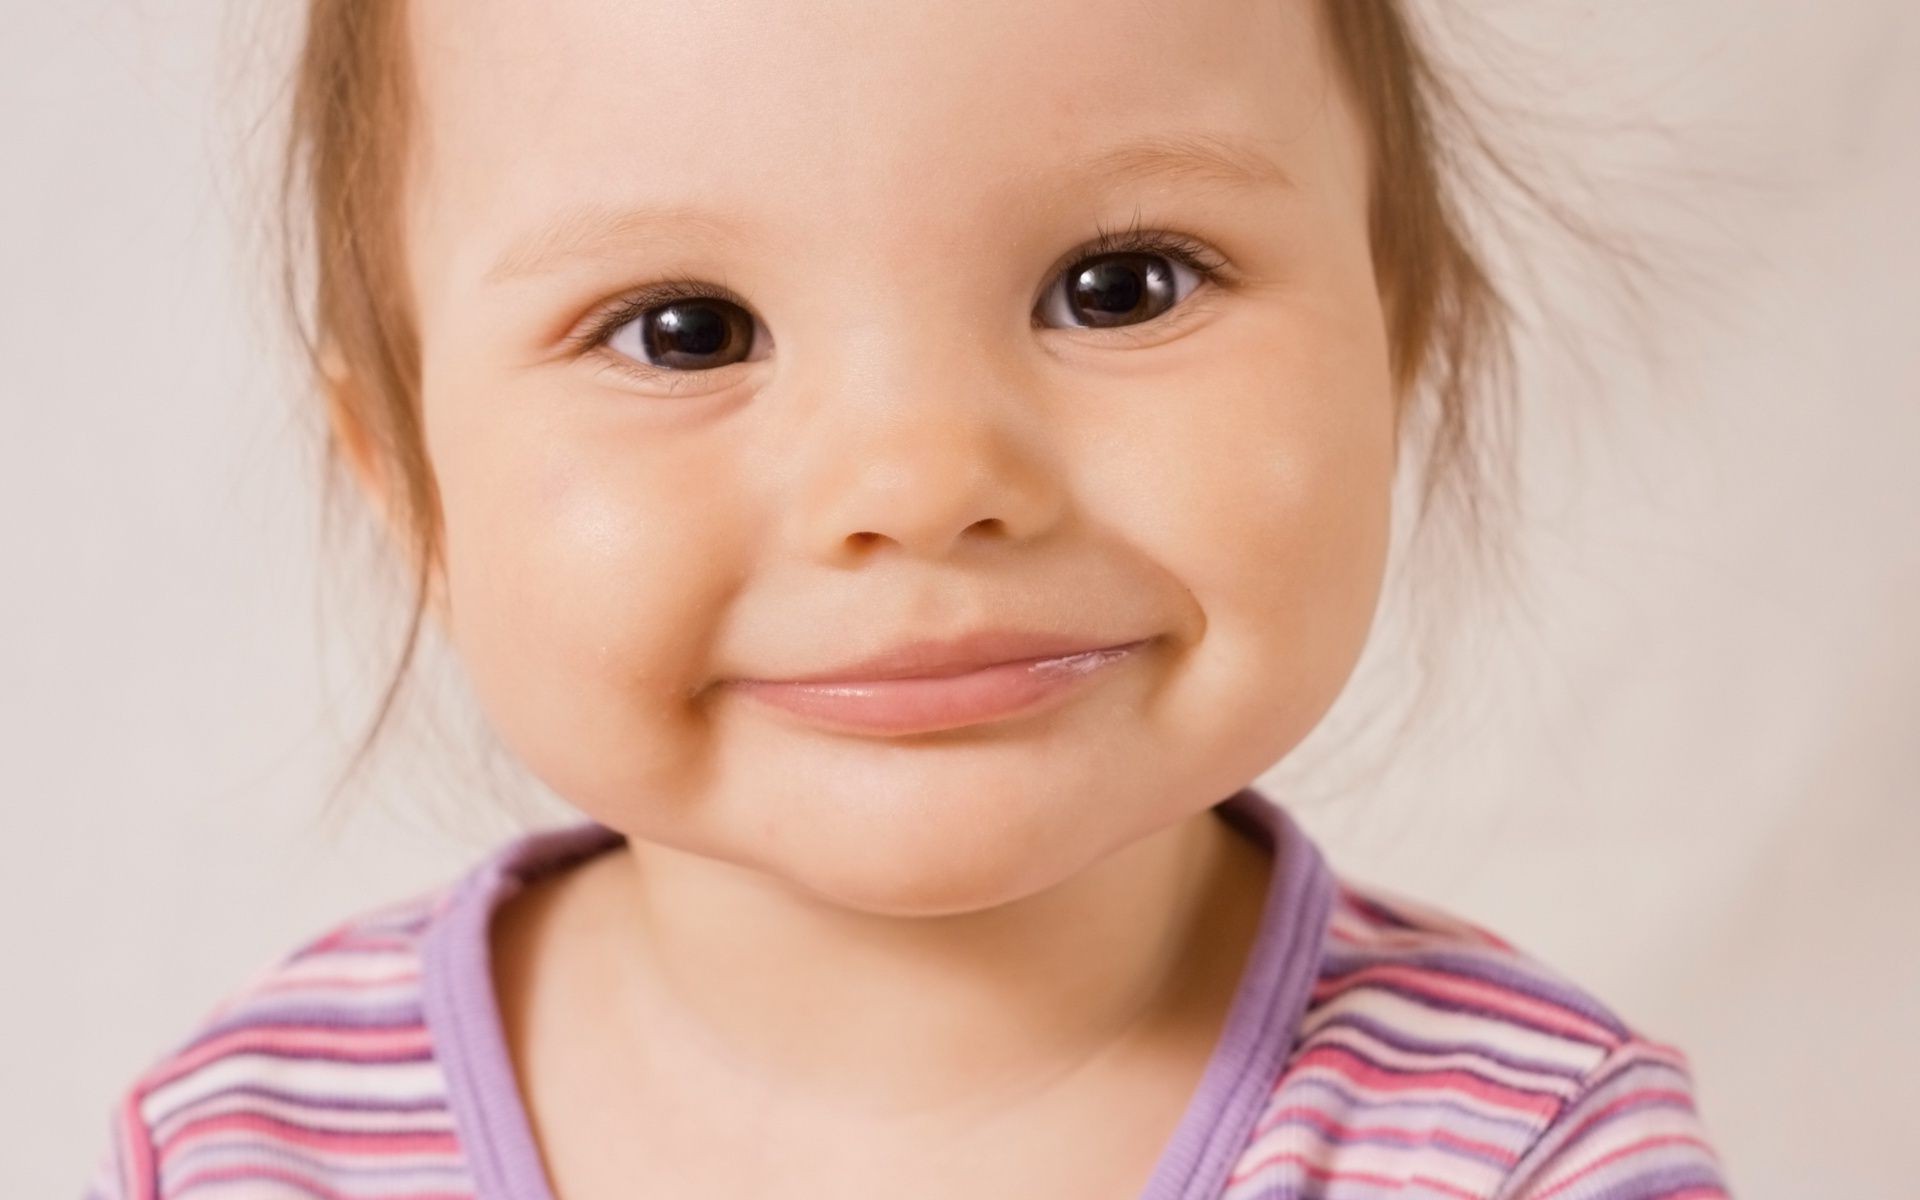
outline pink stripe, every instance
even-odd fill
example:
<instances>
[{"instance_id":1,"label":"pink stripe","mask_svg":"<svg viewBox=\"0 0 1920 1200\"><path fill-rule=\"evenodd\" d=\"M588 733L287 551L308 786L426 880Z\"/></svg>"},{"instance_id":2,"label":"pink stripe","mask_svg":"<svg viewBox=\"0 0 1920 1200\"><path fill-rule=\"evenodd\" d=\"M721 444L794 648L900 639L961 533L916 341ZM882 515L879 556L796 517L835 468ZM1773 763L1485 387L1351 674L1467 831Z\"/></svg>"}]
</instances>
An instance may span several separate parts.
<instances>
[{"instance_id":1,"label":"pink stripe","mask_svg":"<svg viewBox=\"0 0 1920 1200\"><path fill-rule=\"evenodd\" d=\"M183 1193L200 1184L228 1183L249 1180L269 1180L290 1185L323 1200L351 1200L346 1195L326 1187L314 1178L285 1169L261 1166L214 1168L198 1172L181 1180L175 1190ZM403 1200L473 1200L471 1192L425 1192L408 1194Z\"/></svg>"},{"instance_id":2,"label":"pink stripe","mask_svg":"<svg viewBox=\"0 0 1920 1200\"><path fill-rule=\"evenodd\" d=\"M1510 1165L1518 1156L1509 1148L1490 1143L1459 1137L1439 1128L1423 1129L1415 1127L1379 1124L1368 1126L1350 1126L1334 1119L1324 1109L1302 1105L1282 1109L1263 1119L1254 1132L1254 1138L1266 1135L1285 1121L1303 1119L1329 1138L1350 1139L1367 1137L1395 1139L1410 1147L1417 1145L1435 1145L1467 1154L1487 1157Z\"/></svg>"},{"instance_id":3,"label":"pink stripe","mask_svg":"<svg viewBox=\"0 0 1920 1200\"><path fill-rule=\"evenodd\" d=\"M326 952L346 949L359 950L412 951L418 948L417 936L402 934L383 934L361 930L359 920L354 920L326 934L311 944L299 955L299 959L310 958Z\"/></svg>"},{"instance_id":4,"label":"pink stripe","mask_svg":"<svg viewBox=\"0 0 1920 1200\"><path fill-rule=\"evenodd\" d=\"M340 1109L327 1108L327 1098L290 1095L280 1098L254 1095L239 1091L223 1091L183 1104L149 1127L149 1139L157 1146L169 1144L180 1131L216 1117L247 1113L315 1129L345 1131L374 1129L395 1134L412 1133L441 1133L456 1129L444 1109L414 1110L370 1106Z\"/></svg>"},{"instance_id":5,"label":"pink stripe","mask_svg":"<svg viewBox=\"0 0 1920 1200\"><path fill-rule=\"evenodd\" d=\"M1511 952L1515 950L1514 944L1506 940L1492 930L1474 922L1462 919L1462 924L1476 933L1491 945L1499 949Z\"/></svg>"},{"instance_id":6,"label":"pink stripe","mask_svg":"<svg viewBox=\"0 0 1920 1200\"><path fill-rule=\"evenodd\" d=\"M348 1060L375 1059L426 1052L432 1045L424 1025L411 1024L399 1027L368 1030L350 1030L325 1027L273 1027L241 1028L213 1039L163 1064L146 1082L150 1091L189 1073L212 1060L228 1055L248 1052L295 1053L302 1051L323 1051L329 1057Z\"/></svg>"},{"instance_id":7,"label":"pink stripe","mask_svg":"<svg viewBox=\"0 0 1920 1200\"><path fill-rule=\"evenodd\" d=\"M1636 1034L1632 1040L1632 1046L1644 1052L1639 1057L1656 1059L1665 1062L1685 1075L1689 1068L1689 1061L1683 1051L1677 1046L1651 1040L1643 1036Z\"/></svg>"},{"instance_id":8,"label":"pink stripe","mask_svg":"<svg viewBox=\"0 0 1920 1200\"><path fill-rule=\"evenodd\" d=\"M1493 1106L1513 1112L1549 1119L1564 1107L1565 1101L1555 1097L1502 1086L1456 1068L1408 1074L1392 1072L1375 1064L1345 1047L1321 1045L1302 1052L1297 1058L1298 1069L1312 1065L1376 1091L1403 1092L1441 1090L1458 1095L1467 1095Z\"/></svg>"},{"instance_id":9,"label":"pink stripe","mask_svg":"<svg viewBox=\"0 0 1920 1200\"><path fill-rule=\"evenodd\" d=\"M1559 1034L1612 1047L1620 1041L1616 1032L1557 1005L1504 989L1441 972L1386 963L1361 968L1327 985L1326 992L1334 993L1368 983L1393 983L1434 997L1512 1016L1516 1022L1547 1029Z\"/></svg>"},{"instance_id":10,"label":"pink stripe","mask_svg":"<svg viewBox=\"0 0 1920 1200\"><path fill-rule=\"evenodd\" d=\"M1691 1110L1691 1100L1686 1092L1673 1089L1644 1088L1627 1093L1610 1101L1600 1108L1587 1115L1573 1127L1570 1141L1584 1135L1586 1131L1623 1109L1647 1101L1678 1101L1683 1106Z\"/></svg>"},{"instance_id":11,"label":"pink stripe","mask_svg":"<svg viewBox=\"0 0 1920 1200\"><path fill-rule=\"evenodd\" d=\"M1663 1146L1674 1145L1686 1145L1705 1150L1711 1156L1712 1152L1705 1142L1696 1137L1688 1135L1660 1135L1636 1141L1609 1153L1543 1191L1537 1193L1534 1200L1545 1200L1564 1191L1605 1166L1631 1155ZM1705 1195L1720 1195L1720 1191L1709 1189Z\"/></svg>"},{"instance_id":12,"label":"pink stripe","mask_svg":"<svg viewBox=\"0 0 1920 1200\"><path fill-rule=\"evenodd\" d=\"M1347 881L1342 881L1336 886L1340 896L1361 919L1360 923L1380 940L1391 942L1426 941L1437 935L1457 936L1455 929L1435 927L1421 914L1396 907ZM1454 914L1445 914L1458 927L1482 939L1495 948L1512 951L1515 947L1489 928Z\"/></svg>"},{"instance_id":13,"label":"pink stripe","mask_svg":"<svg viewBox=\"0 0 1920 1200\"><path fill-rule=\"evenodd\" d=\"M121 1169L124 1178L120 1181L128 1200L158 1200L155 1163L153 1153L140 1112L143 1090L137 1086L129 1094L120 1108L118 1116Z\"/></svg>"},{"instance_id":14,"label":"pink stripe","mask_svg":"<svg viewBox=\"0 0 1920 1200\"><path fill-rule=\"evenodd\" d=\"M1284 1164L1298 1167L1303 1174L1318 1181L1364 1183L1381 1186L1401 1187L1411 1183L1424 1186L1447 1195L1460 1197L1464 1200L1483 1200L1483 1193L1464 1189L1424 1175L1406 1177L1357 1172L1331 1170L1315 1165L1300 1153L1286 1152L1264 1157L1256 1161L1253 1167L1239 1174L1238 1178L1243 1179L1266 1167Z\"/></svg>"},{"instance_id":15,"label":"pink stripe","mask_svg":"<svg viewBox=\"0 0 1920 1200\"><path fill-rule=\"evenodd\" d=\"M419 982L418 970L407 970L388 975L362 979L343 976L316 976L276 979L261 985L256 991L263 994L323 988L354 992Z\"/></svg>"},{"instance_id":16,"label":"pink stripe","mask_svg":"<svg viewBox=\"0 0 1920 1200\"><path fill-rule=\"evenodd\" d=\"M352 1154L368 1159L414 1155L454 1156L461 1149L454 1135L444 1132L371 1133L363 1131L317 1130L255 1113L236 1113L207 1118L183 1126L160 1153L160 1162L163 1168L191 1149L229 1134L240 1133L256 1134L264 1141L341 1154Z\"/></svg>"}]
</instances>

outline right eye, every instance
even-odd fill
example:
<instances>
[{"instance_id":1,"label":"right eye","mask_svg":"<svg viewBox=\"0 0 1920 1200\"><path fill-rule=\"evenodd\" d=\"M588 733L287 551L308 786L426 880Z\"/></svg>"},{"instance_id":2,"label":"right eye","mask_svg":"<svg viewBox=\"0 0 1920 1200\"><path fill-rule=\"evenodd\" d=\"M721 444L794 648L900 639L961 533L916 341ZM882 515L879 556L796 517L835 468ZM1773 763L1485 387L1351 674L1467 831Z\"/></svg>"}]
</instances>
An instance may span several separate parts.
<instances>
[{"instance_id":1,"label":"right eye","mask_svg":"<svg viewBox=\"0 0 1920 1200\"><path fill-rule=\"evenodd\" d=\"M741 305L710 290L688 291L683 289L665 294L657 291L630 298L604 320L598 333L588 339L626 361L620 366L646 375L677 374L714 370L746 360L756 345L757 320Z\"/></svg>"}]
</instances>

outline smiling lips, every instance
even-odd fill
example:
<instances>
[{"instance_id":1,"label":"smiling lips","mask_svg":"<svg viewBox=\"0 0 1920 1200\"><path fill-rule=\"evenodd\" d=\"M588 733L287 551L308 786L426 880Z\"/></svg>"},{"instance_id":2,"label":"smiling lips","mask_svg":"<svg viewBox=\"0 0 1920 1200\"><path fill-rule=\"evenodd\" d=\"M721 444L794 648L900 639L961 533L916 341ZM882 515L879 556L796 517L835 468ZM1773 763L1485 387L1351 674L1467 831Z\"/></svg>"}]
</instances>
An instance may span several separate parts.
<instances>
[{"instance_id":1,"label":"smiling lips","mask_svg":"<svg viewBox=\"0 0 1920 1200\"><path fill-rule=\"evenodd\" d=\"M1064 698L1084 681L1129 658L1152 638L1112 645L1068 646L1055 636L990 632L953 641L915 643L863 661L829 675L774 680L736 679L728 684L745 694L831 730L870 734L901 735L961 727L1037 711L1047 702Z\"/></svg>"}]
</instances>

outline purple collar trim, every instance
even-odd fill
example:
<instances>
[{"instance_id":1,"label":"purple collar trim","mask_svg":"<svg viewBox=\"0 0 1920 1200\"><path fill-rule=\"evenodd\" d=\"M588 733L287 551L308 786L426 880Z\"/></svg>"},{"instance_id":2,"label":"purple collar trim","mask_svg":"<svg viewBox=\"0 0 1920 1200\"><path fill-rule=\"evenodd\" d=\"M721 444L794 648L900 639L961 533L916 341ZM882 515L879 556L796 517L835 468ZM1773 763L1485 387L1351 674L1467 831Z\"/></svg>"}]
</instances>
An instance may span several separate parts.
<instances>
[{"instance_id":1,"label":"purple collar trim","mask_svg":"<svg viewBox=\"0 0 1920 1200\"><path fill-rule=\"evenodd\" d=\"M1285 809L1249 786L1220 801L1215 810L1274 854L1274 867L1254 943L1219 1040L1183 1117L1168 1142L1139 1200L1211 1200L1221 1194L1293 1046L1319 962L1336 885L1320 851ZM594 820L517 836L484 859L460 881L449 906L427 931L421 951L423 1015L448 1085L450 1107L474 1180L477 1200L555 1200L512 1069L492 983L489 932L492 916L502 903L533 880L619 845L626 836Z\"/></svg>"}]
</instances>

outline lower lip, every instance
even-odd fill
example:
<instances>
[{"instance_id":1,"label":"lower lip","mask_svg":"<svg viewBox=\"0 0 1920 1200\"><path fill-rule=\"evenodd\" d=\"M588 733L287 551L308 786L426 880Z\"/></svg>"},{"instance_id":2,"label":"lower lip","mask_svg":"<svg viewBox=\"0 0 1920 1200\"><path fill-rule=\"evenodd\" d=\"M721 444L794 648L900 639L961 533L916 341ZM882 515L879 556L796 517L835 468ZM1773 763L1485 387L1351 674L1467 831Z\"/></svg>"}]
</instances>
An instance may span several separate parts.
<instances>
[{"instance_id":1,"label":"lower lip","mask_svg":"<svg viewBox=\"0 0 1920 1200\"><path fill-rule=\"evenodd\" d=\"M737 680L731 686L756 699L833 730L866 734L907 735L968 726L1036 712L1136 656L1150 640L1049 658L1020 660L951 676L801 683Z\"/></svg>"}]
</instances>

